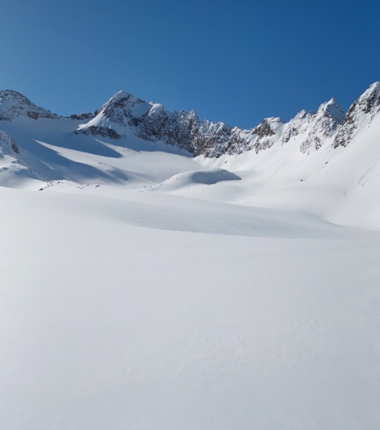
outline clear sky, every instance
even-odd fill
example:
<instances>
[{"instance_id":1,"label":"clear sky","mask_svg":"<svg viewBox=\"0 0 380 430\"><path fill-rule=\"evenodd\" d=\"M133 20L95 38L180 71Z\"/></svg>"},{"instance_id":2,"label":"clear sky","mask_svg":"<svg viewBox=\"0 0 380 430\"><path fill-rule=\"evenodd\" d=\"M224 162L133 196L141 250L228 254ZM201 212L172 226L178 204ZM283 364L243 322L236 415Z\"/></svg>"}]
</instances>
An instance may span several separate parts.
<instances>
[{"instance_id":1,"label":"clear sky","mask_svg":"<svg viewBox=\"0 0 380 430\"><path fill-rule=\"evenodd\" d=\"M21 92L37 104L63 115L96 110L121 88L145 100L163 103L169 110L195 110L200 117L248 128L255 126L266 116L279 116L289 121L301 109L314 110L323 102L335 96L345 110L372 83L380 79L380 2L369 0L232 0L196 0L184 2L177 0L110 0L106 1L88 0L2 0L0 7L0 88L14 89Z\"/></svg>"}]
</instances>

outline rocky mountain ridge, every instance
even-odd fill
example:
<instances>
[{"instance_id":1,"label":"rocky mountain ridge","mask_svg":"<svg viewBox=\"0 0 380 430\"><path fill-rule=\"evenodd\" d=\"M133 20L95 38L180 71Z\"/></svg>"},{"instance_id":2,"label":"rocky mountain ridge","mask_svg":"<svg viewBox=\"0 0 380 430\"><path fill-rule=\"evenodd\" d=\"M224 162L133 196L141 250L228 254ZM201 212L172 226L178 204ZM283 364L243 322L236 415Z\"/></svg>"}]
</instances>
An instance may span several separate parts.
<instances>
[{"instance_id":1,"label":"rocky mountain ridge","mask_svg":"<svg viewBox=\"0 0 380 430\"><path fill-rule=\"evenodd\" d=\"M70 116L71 120L83 121L73 133L113 139L119 139L127 135L134 135L147 141L160 142L184 149L195 156L201 155L212 158L227 154L231 155L251 151L259 152L277 145L297 144L301 153L308 153L319 150L323 145L329 145L334 148L347 146L357 131L358 125L369 123L380 110L380 82L376 82L356 101L352 105L346 114L334 98L320 106L317 112L301 111L287 123L280 118L265 118L261 124L251 129L242 129L238 127L232 127L223 122L212 122L206 119L202 121L194 111L169 112L162 104L146 102L123 91L118 92L96 112ZM63 118L43 108L37 106L20 93L10 90L0 91L0 120L11 121L20 116L37 120L41 118L56 119Z\"/></svg>"},{"instance_id":2,"label":"rocky mountain ridge","mask_svg":"<svg viewBox=\"0 0 380 430\"><path fill-rule=\"evenodd\" d=\"M301 111L287 123L280 118L267 118L259 125L251 129L242 129L238 127L232 127L223 122L212 122L208 120L201 120L194 111L169 112L163 105L151 102L147 103L122 91L111 98L87 124L80 125L78 132L83 133L118 138L131 133L147 141L160 142L185 149L195 156L202 155L213 158L226 154L232 155L254 150L257 153L277 145L290 144L295 141L301 152L306 153L320 149L324 145L329 145L333 148L348 145L361 118L365 115L369 121L379 111L380 97L380 83L376 82L354 103L346 114L334 98L322 104L316 112Z\"/></svg>"},{"instance_id":3,"label":"rocky mountain ridge","mask_svg":"<svg viewBox=\"0 0 380 430\"><path fill-rule=\"evenodd\" d=\"M342 125L339 129L334 140L334 147L343 146L347 146L352 138L358 130L359 123L363 122L362 126L370 124L374 116L380 112L380 82L376 82L369 87L361 96L358 100L353 103L346 114Z\"/></svg>"}]
</instances>

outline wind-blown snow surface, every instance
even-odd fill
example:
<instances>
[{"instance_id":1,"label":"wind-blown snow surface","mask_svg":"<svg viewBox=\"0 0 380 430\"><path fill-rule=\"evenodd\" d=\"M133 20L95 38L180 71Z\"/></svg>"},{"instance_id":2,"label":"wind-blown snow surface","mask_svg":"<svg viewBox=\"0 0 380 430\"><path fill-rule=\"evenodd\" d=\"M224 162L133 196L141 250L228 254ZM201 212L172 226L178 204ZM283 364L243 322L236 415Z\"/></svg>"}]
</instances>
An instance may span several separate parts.
<instances>
[{"instance_id":1,"label":"wind-blown snow surface","mask_svg":"<svg viewBox=\"0 0 380 430\"><path fill-rule=\"evenodd\" d=\"M379 171L379 117L359 121L350 133L351 143L332 148L332 135L322 147L301 152L297 136L264 151L222 156L216 159L193 157L179 148L146 142L131 135L115 140L89 135L73 135L81 120L20 117L0 123L0 188L1 276L0 299L0 420L1 428L13 430L114 429L164 430L211 429L378 429L380 425L380 292Z\"/></svg>"},{"instance_id":2,"label":"wind-blown snow surface","mask_svg":"<svg viewBox=\"0 0 380 430\"><path fill-rule=\"evenodd\" d=\"M380 423L379 404L380 363L379 266L380 238L378 234L354 232L302 216L192 200L156 198L133 202L78 194L34 193L1 188L1 238L2 284L1 293L1 424L6 429L85 429L134 428L138 429L255 428L377 429Z\"/></svg>"}]
</instances>

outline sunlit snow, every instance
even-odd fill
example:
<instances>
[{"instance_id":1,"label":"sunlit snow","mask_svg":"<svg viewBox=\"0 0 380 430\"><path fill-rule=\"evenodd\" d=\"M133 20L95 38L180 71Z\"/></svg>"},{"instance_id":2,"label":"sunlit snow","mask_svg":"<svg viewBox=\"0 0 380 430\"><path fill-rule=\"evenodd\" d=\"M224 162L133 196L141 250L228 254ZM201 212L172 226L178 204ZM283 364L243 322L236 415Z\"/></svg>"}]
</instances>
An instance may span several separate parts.
<instances>
[{"instance_id":1,"label":"sunlit snow","mask_svg":"<svg viewBox=\"0 0 380 430\"><path fill-rule=\"evenodd\" d=\"M332 148L332 136L327 136L321 148L300 152L300 135L292 136L286 145L278 140L269 149L213 158L197 157L171 146L143 141L130 133L118 140L73 134L84 121L62 118L37 120L23 117L1 122L0 186L1 272L0 427L9 430L93 430L126 429L153 430L234 429L378 429L380 425L380 232L380 116L362 117L348 147ZM303 113L291 121L301 130L310 126ZM148 106L139 100L136 112L143 115ZM17 144L19 152L12 151L7 135Z\"/></svg>"}]
</instances>

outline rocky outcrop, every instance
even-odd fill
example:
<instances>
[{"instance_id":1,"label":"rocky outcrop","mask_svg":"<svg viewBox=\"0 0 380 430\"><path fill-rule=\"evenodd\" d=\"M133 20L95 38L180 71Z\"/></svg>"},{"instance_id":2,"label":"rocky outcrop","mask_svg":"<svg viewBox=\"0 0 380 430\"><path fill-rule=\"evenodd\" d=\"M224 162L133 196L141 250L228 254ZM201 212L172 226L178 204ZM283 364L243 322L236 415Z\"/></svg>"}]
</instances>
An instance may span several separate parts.
<instances>
[{"instance_id":1,"label":"rocky outcrop","mask_svg":"<svg viewBox=\"0 0 380 430\"><path fill-rule=\"evenodd\" d=\"M110 128L102 127L91 126L86 128L80 129L75 131L74 134L92 135L97 136L101 136L106 138L115 139L119 139L123 137L123 136L119 134L114 130Z\"/></svg>"},{"instance_id":2,"label":"rocky outcrop","mask_svg":"<svg viewBox=\"0 0 380 430\"><path fill-rule=\"evenodd\" d=\"M302 111L286 124L281 139L282 144L286 144L290 141L295 140L299 142L300 146L300 152L307 153L314 150L319 150L324 143L334 136L343 123L345 115L345 113L334 98L320 106L317 112L310 112Z\"/></svg>"},{"instance_id":3,"label":"rocky outcrop","mask_svg":"<svg viewBox=\"0 0 380 430\"><path fill-rule=\"evenodd\" d=\"M71 115L70 116L69 118L73 120L88 120L94 118L95 114L96 113L83 113L79 114L75 114Z\"/></svg>"}]
</instances>

